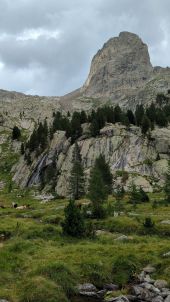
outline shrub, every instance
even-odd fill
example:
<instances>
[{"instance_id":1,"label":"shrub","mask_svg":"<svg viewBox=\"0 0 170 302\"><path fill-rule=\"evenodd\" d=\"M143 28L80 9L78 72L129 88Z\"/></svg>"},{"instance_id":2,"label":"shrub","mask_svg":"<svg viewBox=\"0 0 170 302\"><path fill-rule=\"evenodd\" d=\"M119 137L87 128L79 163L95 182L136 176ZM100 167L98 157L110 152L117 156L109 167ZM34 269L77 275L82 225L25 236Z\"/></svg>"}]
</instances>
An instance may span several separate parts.
<instances>
[{"instance_id":1,"label":"shrub","mask_svg":"<svg viewBox=\"0 0 170 302\"><path fill-rule=\"evenodd\" d=\"M12 140L17 140L21 137L21 133L20 129L16 126L14 126L12 132Z\"/></svg>"},{"instance_id":2,"label":"shrub","mask_svg":"<svg viewBox=\"0 0 170 302\"><path fill-rule=\"evenodd\" d=\"M150 229L154 227L154 223L151 218L152 217L146 217L144 222L143 225L145 228L149 228Z\"/></svg>"}]
</instances>

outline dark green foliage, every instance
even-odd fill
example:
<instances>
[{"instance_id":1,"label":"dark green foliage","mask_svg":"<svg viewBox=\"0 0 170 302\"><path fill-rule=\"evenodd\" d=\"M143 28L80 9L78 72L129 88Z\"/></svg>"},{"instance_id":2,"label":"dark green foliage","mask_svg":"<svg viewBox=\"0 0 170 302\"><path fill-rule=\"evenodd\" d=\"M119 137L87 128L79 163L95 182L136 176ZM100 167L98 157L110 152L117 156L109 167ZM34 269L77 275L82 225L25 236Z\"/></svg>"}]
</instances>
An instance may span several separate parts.
<instances>
[{"instance_id":1,"label":"dark green foliage","mask_svg":"<svg viewBox=\"0 0 170 302\"><path fill-rule=\"evenodd\" d=\"M100 129L99 125L96 119L94 118L91 122L90 128L90 132L92 137L97 137L95 136L99 135Z\"/></svg>"},{"instance_id":2,"label":"dark green foliage","mask_svg":"<svg viewBox=\"0 0 170 302\"><path fill-rule=\"evenodd\" d=\"M98 218L102 218L105 216L105 212L103 206L104 201L106 200L108 195L106 186L105 185L102 175L99 169L95 165L92 169L91 172L89 184L89 197L92 202L92 207L93 217Z\"/></svg>"},{"instance_id":3,"label":"dark green foliage","mask_svg":"<svg viewBox=\"0 0 170 302\"><path fill-rule=\"evenodd\" d=\"M95 167L100 171L103 181L104 184L107 192L108 194L112 193L112 183L113 179L110 169L109 165L106 161L104 156L102 154L96 159L95 163Z\"/></svg>"},{"instance_id":4,"label":"dark green foliage","mask_svg":"<svg viewBox=\"0 0 170 302\"><path fill-rule=\"evenodd\" d=\"M75 147L74 148L72 161L73 165L71 171L70 182L69 186L70 196L73 200L79 199L84 195L85 191L84 186L85 186L84 177L84 173L82 164L81 160L81 156L79 147L77 143L75 143Z\"/></svg>"},{"instance_id":5,"label":"dark green foliage","mask_svg":"<svg viewBox=\"0 0 170 302\"><path fill-rule=\"evenodd\" d=\"M19 140L21 136L21 132L19 128L16 126L14 126L12 132L12 140Z\"/></svg>"},{"instance_id":6,"label":"dark green foliage","mask_svg":"<svg viewBox=\"0 0 170 302\"><path fill-rule=\"evenodd\" d=\"M145 191L144 191L142 187L141 186L139 191L140 195L140 201L143 202L149 202L149 197Z\"/></svg>"},{"instance_id":7,"label":"dark green foliage","mask_svg":"<svg viewBox=\"0 0 170 302\"><path fill-rule=\"evenodd\" d=\"M121 108L117 105L114 109L114 112L115 122L121 122L121 118L122 118L121 114L122 114Z\"/></svg>"},{"instance_id":8,"label":"dark green foliage","mask_svg":"<svg viewBox=\"0 0 170 302\"><path fill-rule=\"evenodd\" d=\"M168 121L165 113L164 110L158 108L156 112L156 124L161 127L166 127L168 123Z\"/></svg>"},{"instance_id":9,"label":"dark green foliage","mask_svg":"<svg viewBox=\"0 0 170 302\"><path fill-rule=\"evenodd\" d=\"M148 131L150 129L151 125L150 121L146 115L144 115L142 119L141 126L142 135L143 133L145 135Z\"/></svg>"},{"instance_id":10,"label":"dark green foliage","mask_svg":"<svg viewBox=\"0 0 170 302\"><path fill-rule=\"evenodd\" d=\"M130 124L136 125L135 124L135 117L132 111L133 110L128 110L127 112L127 116Z\"/></svg>"},{"instance_id":11,"label":"dark green foliage","mask_svg":"<svg viewBox=\"0 0 170 302\"><path fill-rule=\"evenodd\" d=\"M132 188L130 194L129 200L131 204L132 203L134 207L139 203L144 202L149 202L149 198L147 194L142 188L141 186L139 190L133 183Z\"/></svg>"},{"instance_id":12,"label":"dark green foliage","mask_svg":"<svg viewBox=\"0 0 170 302\"><path fill-rule=\"evenodd\" d=\"M83 109L80 114L80 118L81 124L88 122L87 121L87 116L85 111Z\"/></svg>"},{"instance_id":13,"label":"dark green foliage","mask_svg":"<svg viewBox=\"0 0 170 302\"><path fill-rule=\"evenodd\" d=\"M168 170L166 174L164 189L166 202L169 204L170 204L170 161L168 161Z\"/></svg>"},{"instance_id":14,"label":"dark green foliage","mask_svg":"<svg viewBox=\"0 0 170 302\"><path fill-rule=\"evenodd\" d=\"M149 228L149 229L154 227L154 223L151 218L152 217L146 217L144 222L143 225L145 228Z\"/></svg>"},{"instance_id":15,"label":"dark green foliage","mask_svg":"<svg viewBox=\"0 0 170 302\"><path fill-rule=\"evenodd\" d=\"M77 139L82 135L81 119L81 117L80 113L76 112L74 112L71 120L71 136L72 142L73 144L76 140Z\"/></svg>"},{"instance_id":16,"label":"dark green foliage","mask_svg":"<svg viewBox=\"0 0 170 302\"><path fill-rule=\"evenodd\" d=\"M21 155L24 155L25 151L25 146L23 142L21 145L21 151L20 149Z\"/></svg>"},{"instance_id":17,"label":"dark green foliage","mask_svg":"<svg viewBox=\"0 0 170 302\"><path fill-rule=\"evenodd\" d=\"M164 95L163 93L158 93L160 94L157 94L156 100L157 104L161 105L160 106L164 104L166 104L169 99L169 98Z\"/></svg>"},{"instance_id":18,"label":"dark green foliage","mask_svg":"<svg viewBox=\"0 0 170 302\"><path fill-rule=\"evenodd\" d=\"M154 103L150 103L152 104L146 109L146 115L150 121L150 122L154 124L156 119L156 108Z\"/></svg>"},{"instance_id":19,"label":"dark green foliage","mask_svg":"<svg viewBox=\"0 0 170 302\"><path fill-rule=\"evenodd\" d=\"M35 128L31 136L29 141L27 142L26 147L31 152L36 151L36 155L38 156L39 155L47 148L48 144L48 127L46 119L45 122L43 124L40 122L37 128Z\"/></svg>"},{"instance_id":20,"label":"dark green foliage","mask_svg":"<svg viewBox=\"0 0 170 302\"><path fill-rule=\"evenodd\" d=\"M144 109L143 105L137 105L135 113L135 117L137 126L141 126L143 117L145 112L144 113Z\"/></svg>"},{"instance_id":21,"label":"dark green foliage","mask_svg":"<svg viewBox=\"0 0 170 302\"><path fill-rule=\"evenodd\" d=\"M64 214L65 212L65 219L63 223L62 224L63 232L66 236L67 235L80 238L84 236L85 236L85 231L86 231L84 218L79 208L75 205L75 201L71 199L68 205L65 209Z\"/></svg>"}]
</instances>

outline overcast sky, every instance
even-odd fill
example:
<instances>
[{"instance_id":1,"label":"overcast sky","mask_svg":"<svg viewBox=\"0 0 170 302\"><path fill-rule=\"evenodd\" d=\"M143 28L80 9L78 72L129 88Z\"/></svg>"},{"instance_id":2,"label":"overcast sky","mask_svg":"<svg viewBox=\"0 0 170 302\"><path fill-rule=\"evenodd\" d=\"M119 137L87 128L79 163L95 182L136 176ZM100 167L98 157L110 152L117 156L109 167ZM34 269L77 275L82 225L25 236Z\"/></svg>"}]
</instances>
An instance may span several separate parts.
<instances>
[{"instance_id":1,"label":"overcast sky","mask_svg":"<svg viewBox=\"0 0 170 302\"><path fill-rule=\"evenodd\" d=\"M122 31L130 31L138 34L148 45L152 63L153 65L170 66L170 0L63 0L0 0L0 88L10 90L20 91L28 94L51 95L62 95L79 87L84 83L89 71L91 59L98 49L110 38L116 36Z\"/></svg>"}]
</instances>

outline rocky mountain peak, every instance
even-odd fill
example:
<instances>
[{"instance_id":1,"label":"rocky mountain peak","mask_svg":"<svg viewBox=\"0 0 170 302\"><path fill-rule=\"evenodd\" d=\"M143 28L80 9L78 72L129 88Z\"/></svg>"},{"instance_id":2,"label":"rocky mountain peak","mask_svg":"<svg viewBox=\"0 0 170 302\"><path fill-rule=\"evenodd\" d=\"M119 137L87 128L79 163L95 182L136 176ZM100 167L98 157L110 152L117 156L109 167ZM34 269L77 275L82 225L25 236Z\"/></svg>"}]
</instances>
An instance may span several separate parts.
<instances>
[{"instance_id":1,"label":"rocky mountain peak","mask_svg":"<svg viewBox=\"0 0 170 302\"><path fill-rule=\"evenodd\" d=\"M116 90L120 89L125 89L141 87L145 82L151 78L152 73L153 69L151 64L147 45L143 43L141 39L135 34L128 32L121 32L118 37L112 38L107 41L104 45L102 49L97 52L92 61L90 72L88 78L83 87L84 94L92 96L111 96Z\"/></svg>"}]
</instances>

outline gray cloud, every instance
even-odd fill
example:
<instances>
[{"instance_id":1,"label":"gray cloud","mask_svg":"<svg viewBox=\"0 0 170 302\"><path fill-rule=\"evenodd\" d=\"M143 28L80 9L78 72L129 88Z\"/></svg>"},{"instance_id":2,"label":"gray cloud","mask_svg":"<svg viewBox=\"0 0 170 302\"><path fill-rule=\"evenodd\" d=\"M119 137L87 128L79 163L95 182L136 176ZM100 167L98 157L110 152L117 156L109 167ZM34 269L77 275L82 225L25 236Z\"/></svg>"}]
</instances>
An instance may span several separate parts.
<instances>
[{"instance_id":1,"label":"gray cloud","mask_svg":"<svg viewBox=\"0 0 170 302\"><path fill-rule=\"evenodd\" d=\"M102 47L103 43L111 37L118 35L120 31L130 31L138 34L149 46L152 64L157 65L166 66L170 65L170 4L169 0L145 0L141 1L131 0L57 0L0 0L0 88L19 91L28 93L44 95L61 95L77 88L81 86L87 77L92 57L98 49Z\"/></svg>"}]
</instances>

